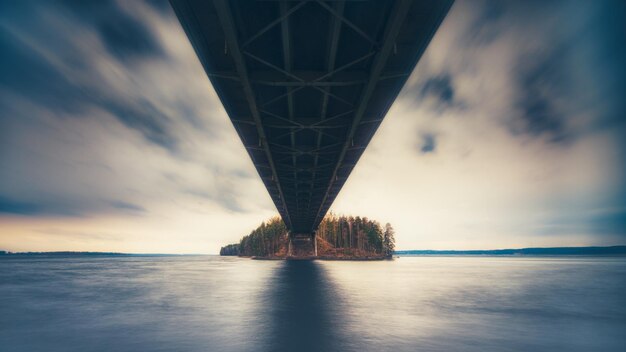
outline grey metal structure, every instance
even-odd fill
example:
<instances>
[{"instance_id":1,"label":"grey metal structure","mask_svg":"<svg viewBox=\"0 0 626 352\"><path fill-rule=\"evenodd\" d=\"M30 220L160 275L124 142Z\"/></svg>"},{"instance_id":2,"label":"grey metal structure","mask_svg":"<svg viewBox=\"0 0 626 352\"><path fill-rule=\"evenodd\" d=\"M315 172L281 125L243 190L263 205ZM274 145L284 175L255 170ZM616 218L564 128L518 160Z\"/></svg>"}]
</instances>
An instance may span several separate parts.
<instances>
[{"instance_id":1,"label":"grey metal structure","mask_svg":"<svg viewBox=\"0 0 626 352\"><path fill-rule=\"evenodd\" d=\"M451 6L452 0L346 1L283 1L171 0L172 5L205 70L283 219L292 234L314 232L336 197Z\"/></svg>"}]
</instances>

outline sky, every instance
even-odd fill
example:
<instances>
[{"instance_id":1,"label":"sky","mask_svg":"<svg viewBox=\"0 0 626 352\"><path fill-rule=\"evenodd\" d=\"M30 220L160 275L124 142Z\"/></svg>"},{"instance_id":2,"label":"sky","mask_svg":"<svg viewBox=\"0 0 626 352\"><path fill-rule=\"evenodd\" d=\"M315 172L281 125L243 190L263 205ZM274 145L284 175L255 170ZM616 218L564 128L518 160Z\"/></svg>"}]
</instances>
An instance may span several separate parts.
<instances>
[{"instance_id":1,"label":"sky","mask_svg":"<svg viewBox=\"0 0 626 352\"><path fill-rule=\"evenodd\" d=\"M626 245L626 5L620 1L469 1L457 0L332 207L333 213L365 216L395 226L398 249L486 249L549 246ZM264 220L278 214L169 4L162 1L54 1L0 1L0 249L15 251L108 251L142 253L218 253L220 246L237 241Z\"/></svg>"}]
</instances>

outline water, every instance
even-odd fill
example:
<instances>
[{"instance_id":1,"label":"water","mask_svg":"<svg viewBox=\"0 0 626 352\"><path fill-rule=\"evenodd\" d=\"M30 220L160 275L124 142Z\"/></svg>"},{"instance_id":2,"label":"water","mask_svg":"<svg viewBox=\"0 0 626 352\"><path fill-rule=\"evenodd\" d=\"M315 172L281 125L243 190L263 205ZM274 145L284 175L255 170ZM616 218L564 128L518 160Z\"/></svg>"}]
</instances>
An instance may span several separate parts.
<instances>
[{"instance_id":1,"label":"water","mask_svg":"<svg viewBox=\"0 0 626 352\"><path fill-rule=\"evenodd\" d=\"M266 261L208 256L162 257L44 257L0 258L0 351L11 351L560 351L626 351L626 258L571 257L567 258L533 257L405 257L385 262L316 262Z\"/></svg>"}]
</instances>

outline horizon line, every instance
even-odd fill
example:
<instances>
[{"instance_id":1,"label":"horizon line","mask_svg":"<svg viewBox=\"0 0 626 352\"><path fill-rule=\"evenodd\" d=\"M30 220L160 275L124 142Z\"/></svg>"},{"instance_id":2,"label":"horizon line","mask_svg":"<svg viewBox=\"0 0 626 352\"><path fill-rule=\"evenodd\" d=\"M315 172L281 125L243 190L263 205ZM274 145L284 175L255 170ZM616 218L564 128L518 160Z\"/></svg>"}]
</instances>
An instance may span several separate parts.
<instances>
[{"instance_id":1,"label":"horizon line","mask_svg":"<svg viewBox=\"0 0 626 352\"><path fill-rule=\"evenodd\" d=\"M533 247L511 248L485 249L443 249L439 250L433 249L405 249L395 250L393 254L411 254L405 252L429 252L435 254L445 252L455 252L460 254L464 253L479 252L494 252L513 251L536 250L591 249L610 249L623 248L626 254L626 243L621 245L599 246L575 246L553 247ZM26 251L14 252L7 250L0 250L0 255L35 255L58 254L73 254L96 255L141 256L188 256L211 255L219 256L219 253L136 253L120 252L98 251Z\"/></svg>"}]
</instances>

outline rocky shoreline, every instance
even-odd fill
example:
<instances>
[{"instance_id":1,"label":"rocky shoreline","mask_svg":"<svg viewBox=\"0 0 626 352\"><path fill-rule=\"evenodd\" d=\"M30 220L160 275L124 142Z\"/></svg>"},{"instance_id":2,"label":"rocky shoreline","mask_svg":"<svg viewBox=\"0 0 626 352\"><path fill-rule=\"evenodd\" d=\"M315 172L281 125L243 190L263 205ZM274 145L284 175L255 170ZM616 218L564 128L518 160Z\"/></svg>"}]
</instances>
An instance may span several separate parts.
<instances>
[{"instance_id":1,"label":"rocky shoreline","mask_svg":"<svg viewBox=\"0 0 626 352\"><path fill-rule=\"evenodd\" d=\"M322 256L314 256L296 257L292 256L288 257L279 257L271 256L273 257L251 256L238 256L244 258L249 258L255 260L311 260L334 261L373 261L392 260L392 257L379 256L357 257L344 257Z\"/></svg>"}]
</instances>

